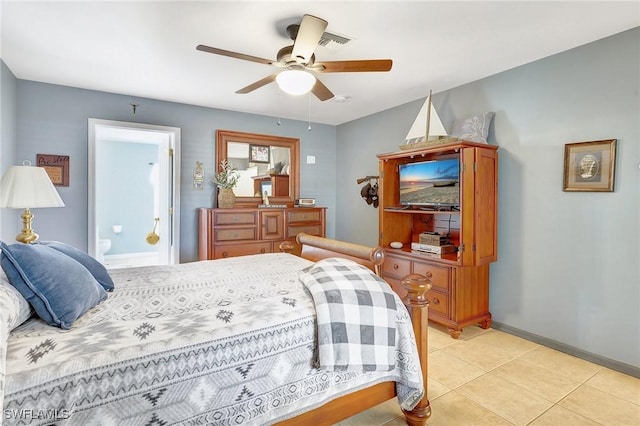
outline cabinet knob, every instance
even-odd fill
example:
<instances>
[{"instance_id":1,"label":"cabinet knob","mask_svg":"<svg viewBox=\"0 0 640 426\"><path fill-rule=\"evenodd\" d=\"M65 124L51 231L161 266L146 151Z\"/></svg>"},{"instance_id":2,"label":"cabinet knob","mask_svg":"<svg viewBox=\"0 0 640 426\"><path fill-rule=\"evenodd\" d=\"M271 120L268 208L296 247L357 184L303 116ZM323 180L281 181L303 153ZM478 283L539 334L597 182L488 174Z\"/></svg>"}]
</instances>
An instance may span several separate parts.
<instances>
[{"instance_id":1,"label":"cabinet knob","mask_svg":"<svg viewBox=\"0 0 640 426\"><path fill-rule=\"evenodd\" d=\"M394 270L398 270L399 269L399 265L397 264L393 264L393 268Z\"/></svg>"},{"instance_id":2,"label":"cabinet knob","mask_svg":"<svg viewBox=\"0 0 640 426\"><path fill-rule=\"evenodd\" d=\"M228 257L228 254L225 250L222 254L223 259L224 258Z\"/></svg>"},{"instance_id":3,"label":"cabinet knob","mask_svg":"<svg viewBox=\"0 0 640 426\"><path fill-rule=\"evenodd\" d=\"M260 251L261 254L264 254L266 251L263 247Z\"/></svg>"},{"instance_id":4,"label":"cabinet knob","mask_svg":"<svg viewBox=\"0 0 640 426\"><path fill-rule=\"evenodd\" d=\"M234 216L233 219L234 222L238 222L239 218L240 217Z\"/></svg>"},{"instance_id":5,"label":"cabinet knob","mask_svg":"<svg viewBox=\"0 0 640 426\"><path fill-rule=\"evenodd\" d=\"M435 305L439 305L440 303L439 299L436 297L434 297L433 300L433 304Z\"/></svg>"},{"instance_id":6,"label":"cabinet knob","mask_svg":"<svg viewBox=\"0 0 640 426\"><path fill-rule=\"evenodd\" d=\"M433 273L431 271L427 271L425 275L428 279L431 279L433 277Z\"/></svg>"}]
</instances>

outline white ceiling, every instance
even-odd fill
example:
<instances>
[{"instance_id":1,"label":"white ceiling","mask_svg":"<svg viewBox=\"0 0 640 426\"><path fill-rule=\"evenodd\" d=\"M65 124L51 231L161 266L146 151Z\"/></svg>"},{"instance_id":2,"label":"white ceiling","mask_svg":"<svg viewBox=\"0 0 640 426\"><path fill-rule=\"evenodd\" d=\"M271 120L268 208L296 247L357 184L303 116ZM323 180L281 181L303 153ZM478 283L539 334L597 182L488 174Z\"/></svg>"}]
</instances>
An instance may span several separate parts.
<instances>
[{"instance_id":1,"label":"white ceiling","mask_svg":"<svg viewBox=\"0 0 640 426\"><path fill-rule=\"evenodd\" d=\"M374 1L275 1L213 1L195 2L181 1L41 2L0 0L1 36L0 55L17 78L129 95L144 107L140 97L190 104L337 125L408 102L425 97L430 89L437 93L640 25L640 1L582 1L559 2L483 1ZM285 33L287 24L298 23L305 12L329 21L327 31L354 39L340 48L317 47L315 60L324 61L391 58L394 66L389 73L341 73L323 74L319 77L335 94L347 98L343 103L332 100L321 102L311 96L294 97L280 93L275 82L246 95L234 94L236 90L277 71L274 67L196 51L196 45L203 44L267 59L275 59L278 49L292 43Z\"/></svg>"}]
</instances>

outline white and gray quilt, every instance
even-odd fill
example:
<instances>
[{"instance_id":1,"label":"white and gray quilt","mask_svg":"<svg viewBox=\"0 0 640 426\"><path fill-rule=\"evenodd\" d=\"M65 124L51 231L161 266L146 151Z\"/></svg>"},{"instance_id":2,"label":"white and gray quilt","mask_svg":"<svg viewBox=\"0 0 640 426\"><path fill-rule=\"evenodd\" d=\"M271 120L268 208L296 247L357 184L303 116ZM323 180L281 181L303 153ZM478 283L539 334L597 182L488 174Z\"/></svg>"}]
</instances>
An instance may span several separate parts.
<instances>
[{"instance_id":1,"label":"white and gray quilt","mask_svg":"<svg viewBox=\"0 0 640 426\"><path fill-rule=\"evenodd\" d=\"M313 363L316 346L316 316L312 300L298 278L299 272L313 263L291 255L277 253L160 267L146 267L112 271L116 289L107 300L84 315L68 331L53 327L34 317L11 332L8 338L0 340L0 355L6 350L2 422L6 425L22 424L93 425L202 425L271 424L317 407L332 399L379 382L395 381L403 385L399 397L402 407L410 409L421 399L423 389L419 363L409 316L398 298L396 364L394 370L368 372L326 371L315 368Z\"/></svg>"}]
</instances>

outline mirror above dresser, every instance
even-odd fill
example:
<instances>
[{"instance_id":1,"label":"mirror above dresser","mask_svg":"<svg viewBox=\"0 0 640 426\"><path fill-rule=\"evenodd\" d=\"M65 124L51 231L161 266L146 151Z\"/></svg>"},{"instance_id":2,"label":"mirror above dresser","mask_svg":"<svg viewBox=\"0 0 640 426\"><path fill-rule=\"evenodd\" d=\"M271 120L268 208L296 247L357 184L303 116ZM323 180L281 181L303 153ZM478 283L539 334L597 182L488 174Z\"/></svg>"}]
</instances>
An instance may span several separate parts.
<instances>
[{"instance_id":1,"label":"mirror above dresser","mask_svg":"<svg viewBox=\"0 0 640 426\"><path fill-rule=\"evenodd\" d=\"M295 198L299 198L299 178L300 174L299 149L299 139L276 136L239 132L226 130L216 130L216 163L219 167L221 160L227 160L238 170L240 178L234 190L236 197L235 208L254 208L263 202L265 191L269 198L270 203L293 206Z\"/></svg>"}]
</instances>

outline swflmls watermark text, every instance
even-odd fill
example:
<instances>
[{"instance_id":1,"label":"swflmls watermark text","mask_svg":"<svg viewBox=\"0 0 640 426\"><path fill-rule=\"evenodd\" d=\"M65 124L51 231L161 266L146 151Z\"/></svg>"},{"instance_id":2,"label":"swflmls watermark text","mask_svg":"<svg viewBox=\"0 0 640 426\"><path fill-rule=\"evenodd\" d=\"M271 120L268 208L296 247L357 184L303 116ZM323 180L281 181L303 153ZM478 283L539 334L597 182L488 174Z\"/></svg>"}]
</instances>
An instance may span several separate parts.
<instances>
[{"instance_id":1,"label":"swflmls watermark text","mask_svg":"<svg viewBox=\"0 0 640 426\"><path fill-rule=\"evenodd\" d=\"M3 412L5 420L61 420L68 419L72 413L67 409L5 409Z\"/></svg>"}]
</instances>

